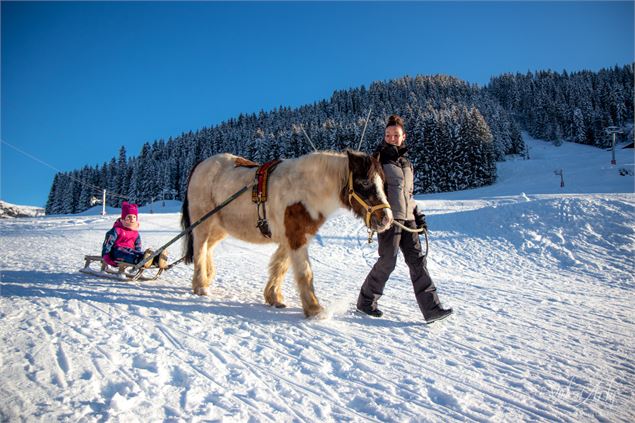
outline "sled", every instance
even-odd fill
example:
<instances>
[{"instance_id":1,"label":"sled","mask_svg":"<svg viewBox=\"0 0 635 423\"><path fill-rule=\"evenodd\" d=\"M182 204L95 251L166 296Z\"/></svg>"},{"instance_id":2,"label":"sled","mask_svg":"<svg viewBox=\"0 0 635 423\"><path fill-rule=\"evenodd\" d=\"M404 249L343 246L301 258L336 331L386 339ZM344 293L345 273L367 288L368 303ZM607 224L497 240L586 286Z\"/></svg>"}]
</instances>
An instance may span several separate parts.
<instances>
[{"instance_id":1,"label":"sled","mask_svg":"<svg viewBox=\"0 0 635 423\"><path fill-rule=\"evenodd\" d=\"M162 269L154 265L147 268L144 267L145 263L152 260L158 256L170 246L185 235L189 233L196 227L225 207L249 189L254 186L254 182L245 186L228 198L222 203L207 213L197 221L190 225L167 243L154 252L151 256L145 258L140 262L136 264L123 262L119 262L116 268L103 261L102 257L89 255L84 256L85 264L80 272L104 278L135 281L149 281L156 280L164 271L169 269L183 261L187 257L183 257ZM101 265L99 270L92 269L90 265L97 262ZM149 276L144 276L144 272L151 270L156 271L155 275Z\"/></svg>"},{"instance_id":2,"label":"sled","mask_svg":"<svg viewBox=\"0 0 635 423\"><path fill-rule=\"evenodd\" d=\"M85 264L80 272L101 277L114 278L112 279L135 281L150 281L155 280L166 270L154 265L148 268L141 267L140 269L135 269L135 264L123 262L118 262L117 267L110 266L99 256L86 255L84 258ZM92 263L99 263L101 269L97 270L90 267ZM178 263L174 263L167 268L169 268Z\"/></svg>"}]
</instances>

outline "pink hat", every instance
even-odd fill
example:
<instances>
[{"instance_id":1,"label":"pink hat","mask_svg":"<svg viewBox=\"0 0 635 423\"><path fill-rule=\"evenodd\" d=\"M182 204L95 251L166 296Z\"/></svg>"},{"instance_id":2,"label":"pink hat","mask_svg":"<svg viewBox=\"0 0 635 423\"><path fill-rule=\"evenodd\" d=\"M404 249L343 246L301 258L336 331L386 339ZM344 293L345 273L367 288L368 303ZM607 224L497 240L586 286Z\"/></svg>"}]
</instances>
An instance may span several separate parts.
<instances>
[{"instance_id":1,"label":"pink hat","mask_svg":"<svg viewBox=\"0 0 635 423\"><path fill-rule=\"evenodd\" d=\"M121 218L125 220L126 216L131 214L137 216L138 219L138 208L136 204L132 204L125 201L122 204L122 213Z\"/></svg>"}]
</instances>

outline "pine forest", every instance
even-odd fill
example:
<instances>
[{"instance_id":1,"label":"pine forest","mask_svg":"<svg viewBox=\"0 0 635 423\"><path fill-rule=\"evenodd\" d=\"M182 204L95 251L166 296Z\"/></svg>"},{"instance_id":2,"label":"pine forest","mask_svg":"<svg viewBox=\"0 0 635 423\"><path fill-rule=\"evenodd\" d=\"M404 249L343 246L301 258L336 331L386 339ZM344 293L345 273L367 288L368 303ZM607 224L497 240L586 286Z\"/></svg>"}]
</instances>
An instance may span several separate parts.
<instances>
[{"instance_id":1,"label":"pine forest","mask_svg":"<svg viewBox=\"0 0 635 423\"><path fill-rule=\"evenodd\" d=\"M64 214L77 213L90 208L105 188L107 192L107 204L117 208L124 199L142 205L164 198L181 200L184 196L190 171L199 161L218 153L229 152L260 163L277 158L293 158L313 151L304 131L318 150L357 149L370 109L370 116L359 150L371 153L382 140L387 117L393 113L402 116L406 124L408 155L415 168L415 192L422 193L462 190L492 184L496 179L496 163L509 155L527 156L526 148L521 137L521 131L527 131L531 136L557 143L567 141L602 147L610 146L611 140L605 129L612 126L624 129L622 138L632 137L634 82L633 64L603 69L598 72L584 71L574 73L549 71L521 74L506 74L492 78L489 84L483 87L444 75L407 77L334 92L330 99L293 109L284 107L256 114L243 114L217 125L184 133L177 137L144 143L138 156L129 156L124 146L120 148L119 155L100 165L57 173L54 177L46 206L46 214Z\"/></svg>"}]
</instances>

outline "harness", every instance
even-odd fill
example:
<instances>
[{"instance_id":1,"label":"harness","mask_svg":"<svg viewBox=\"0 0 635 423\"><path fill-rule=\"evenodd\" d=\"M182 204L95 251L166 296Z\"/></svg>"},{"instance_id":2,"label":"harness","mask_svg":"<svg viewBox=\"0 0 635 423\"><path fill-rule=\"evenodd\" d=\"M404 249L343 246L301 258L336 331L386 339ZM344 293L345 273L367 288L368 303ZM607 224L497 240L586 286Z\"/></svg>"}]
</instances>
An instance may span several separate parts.
<instances>
[{"instance_id":1,"label":"harness","mask_svg":"<svg viewBox=\"0 0 635 423\"><path fill-rule=\"evenodd\" d=\"M258 216L257 227L266 238L271 238L272 234L269 227L266 215L266 209L265 204L267 200L268 190L268 184L269 176L282 160L276 159L263 164L257 170L255 176L254 185L252 191L252 201L256 203Z\"/></svg>"},{"instance_id":2,"label":"harness","mask_svg":"<svg viewBox=\"0 0 635 423\"><path fill-rule=\"evenodd\" d=\"M352 200L354 199L366 210L365 223L368 229L369 235L369 243L372 238L374 232L371 228L370 220L373 213L378 210L386 208L390 208L390 205L386 203L379 204L375 206L371 206L362 199L354 190L353 179L353 175L352 171L349 171L348 184L348 201L352 208Z\"/></svg>"}]
</instances>

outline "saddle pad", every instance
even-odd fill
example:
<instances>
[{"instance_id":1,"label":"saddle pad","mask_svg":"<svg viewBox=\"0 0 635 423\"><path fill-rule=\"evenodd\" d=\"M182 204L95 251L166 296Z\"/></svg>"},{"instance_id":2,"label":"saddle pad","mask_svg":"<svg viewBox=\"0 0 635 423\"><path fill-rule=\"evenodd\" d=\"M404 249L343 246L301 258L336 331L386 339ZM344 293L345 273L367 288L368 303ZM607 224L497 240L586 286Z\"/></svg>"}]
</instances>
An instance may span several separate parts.
<instances>
[{"instance_id":1,"label":"saddle pad","mask_svg":"<svg viewBox=\"0 0 635 423\"><path fill-rule=\"evenodd\" d=\"M250 160L241 157L237 157L234 161L234 167L244 167L251 168L260 166L259 164Z\"/></svg>"}]
</instances>

